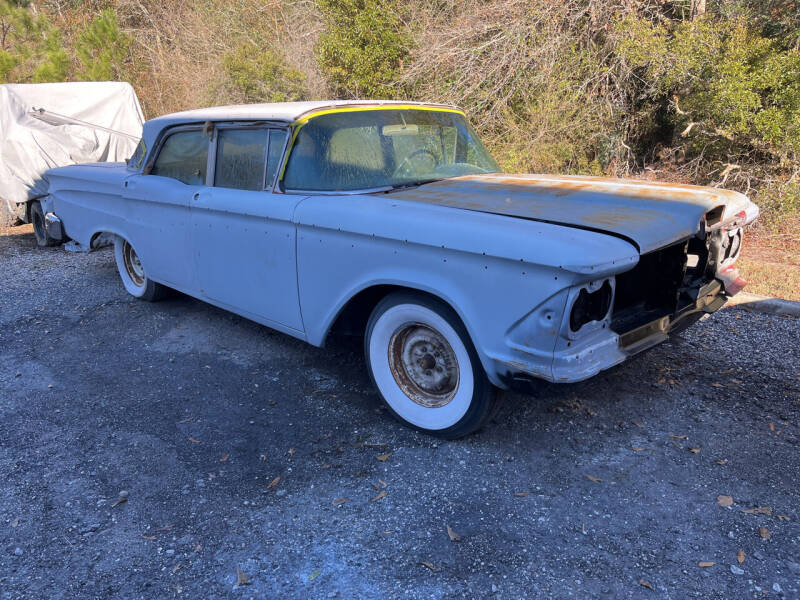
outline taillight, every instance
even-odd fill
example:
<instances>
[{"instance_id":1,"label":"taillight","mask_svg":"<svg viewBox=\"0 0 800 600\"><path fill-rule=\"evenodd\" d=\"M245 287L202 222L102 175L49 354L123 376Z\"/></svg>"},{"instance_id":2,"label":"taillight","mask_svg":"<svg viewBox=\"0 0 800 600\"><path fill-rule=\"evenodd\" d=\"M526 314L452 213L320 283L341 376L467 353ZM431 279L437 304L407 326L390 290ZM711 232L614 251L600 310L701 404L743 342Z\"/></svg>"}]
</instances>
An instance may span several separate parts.
<instances>
[{"instance_id":1,"label":"taillight","mask_svg":"<svg viewBox=\"0 0 800 600\"><path fill-rule=\"evenodd\" d=\"M606 280L600 288L593 292L588 292L585 288L581 290L573 305L570 315L570 327L573 332L577 332L582 327L586 324L592 321L599 321L605 318L608 313L611 306L613 291L609 280Z\"/></svg>"}]
</instances>

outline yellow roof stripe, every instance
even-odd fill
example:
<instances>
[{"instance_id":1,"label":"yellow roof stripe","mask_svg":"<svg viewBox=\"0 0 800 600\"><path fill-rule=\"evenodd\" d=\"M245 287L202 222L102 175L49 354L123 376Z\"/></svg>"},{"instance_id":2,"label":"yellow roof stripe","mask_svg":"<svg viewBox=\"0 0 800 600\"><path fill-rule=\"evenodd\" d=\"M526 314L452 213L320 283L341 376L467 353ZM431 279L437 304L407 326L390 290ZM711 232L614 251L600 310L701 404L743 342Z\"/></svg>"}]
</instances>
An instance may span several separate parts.
<instances>
[{"instance_id":1,"label":"yellow roof stripe","mask_svg":"<svg viewBox=\"0 0 800 600\"><path fill-rule=\"evenodd\" d=\"M352 107L332 108L312 112L294 121L293 125L303 125L313 118L327 114L338 113L363 111L384 110L415 110L445 112L457 113L466 116L462 110L454 108L417 105L397 104L388 104L386 105L369 105Z\"/></svg>"}]
</instances>

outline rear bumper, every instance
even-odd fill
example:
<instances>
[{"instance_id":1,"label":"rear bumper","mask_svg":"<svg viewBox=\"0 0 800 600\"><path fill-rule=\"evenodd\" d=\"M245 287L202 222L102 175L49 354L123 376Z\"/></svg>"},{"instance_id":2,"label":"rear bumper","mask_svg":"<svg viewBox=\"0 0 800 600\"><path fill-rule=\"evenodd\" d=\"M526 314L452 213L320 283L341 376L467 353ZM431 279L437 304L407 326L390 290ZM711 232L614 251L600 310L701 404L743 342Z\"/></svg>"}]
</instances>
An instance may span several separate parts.
<instances>
[{"instance_id":1,"label":"rear bumper","mask_svg":"<svg viewBox=\"0 0 800 600\"><path fill-rule=\"evenodd\" d=\"M507 388L530 393L536 386L536 380L544 379L551 382L575 383L589 378L669 339L670 335L684 330L699 320L703 315L715 312L721 308L727 300L722 283L715 279L699 290L696 302L673 314L656 319L621 335L607 329L597 330L566 350L554 353L551 376L546 376L533 364L528 365L521 359L510 361L495 359L498 378Z\"/></svg>"}]
</instances>

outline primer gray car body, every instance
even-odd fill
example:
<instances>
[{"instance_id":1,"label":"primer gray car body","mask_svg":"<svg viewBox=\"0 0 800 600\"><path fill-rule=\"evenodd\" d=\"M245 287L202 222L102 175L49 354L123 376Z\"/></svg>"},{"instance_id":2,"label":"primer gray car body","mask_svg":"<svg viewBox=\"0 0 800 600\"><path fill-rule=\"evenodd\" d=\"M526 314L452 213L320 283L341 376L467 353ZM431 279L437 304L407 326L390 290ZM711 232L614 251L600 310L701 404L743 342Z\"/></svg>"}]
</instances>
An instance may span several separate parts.
<instances>
[{"instance_id":1,"label":"primer gray car body","mask_svg":"<svg viewBox=\"0 0 800 600\"><path fill-rule=\"evenodd\" d=\"M287 156L282 157L273 185L257 191L212 187L214 162L212 150L205 180L194 186L148 172L167 134L189 125L217 128L232 124L262 125L287 130L285 154L289 154L297 129L315 113L369 110L394 104L324 102L226 107L170 115L145 123L142 146L131 164L78 165L50 170L45 210L61 220L66 235L87 250L104 232L127 239L136 249L150 279L321 347L342 310L378 289L407 288L427 292L451 306L464 323L490 381L501 388L516 387L533 378L563 382L580 381L666 339L670 333L715 310L744 284L733 267L741 246L741 228L756 218L759 209L741 194L717 189L587 177L482 175L455 177L406 189L316 193L285 190L280 183ZM440 105L396 104L438 110Z\"/></svg>"}]
</instances>

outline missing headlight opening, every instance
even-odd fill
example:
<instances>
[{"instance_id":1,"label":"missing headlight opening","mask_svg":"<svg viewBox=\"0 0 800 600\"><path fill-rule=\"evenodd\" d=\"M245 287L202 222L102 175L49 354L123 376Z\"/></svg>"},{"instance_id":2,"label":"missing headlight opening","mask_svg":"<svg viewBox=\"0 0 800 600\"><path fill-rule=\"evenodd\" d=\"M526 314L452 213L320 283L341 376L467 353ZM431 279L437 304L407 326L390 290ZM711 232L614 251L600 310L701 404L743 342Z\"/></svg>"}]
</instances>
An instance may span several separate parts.
<instances>
[{"instance_id":1,"label":"missing headlight opening","mask_svg":"<svg viewBox=\"0 0 800 600\"><path fill-rule=\"evenodd\" d=\"M586 324L592 321L600 321L607 315L610 308L613 293L610 282L607 279L600 288L593 292L588 292L586 288L582 289L574 303L570 316L570 327L573 332L577 332L582 327Z\"/></svg>"}]
</instances>

